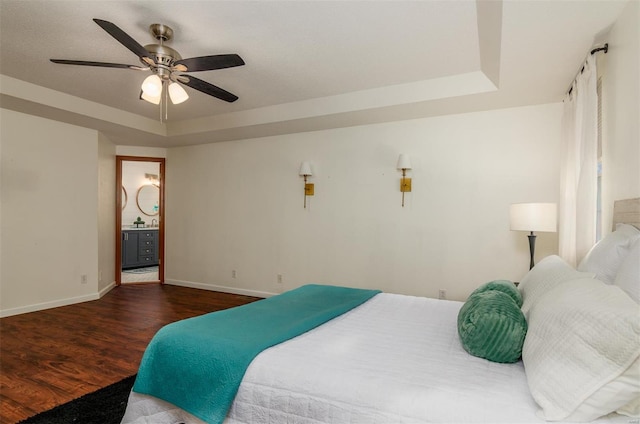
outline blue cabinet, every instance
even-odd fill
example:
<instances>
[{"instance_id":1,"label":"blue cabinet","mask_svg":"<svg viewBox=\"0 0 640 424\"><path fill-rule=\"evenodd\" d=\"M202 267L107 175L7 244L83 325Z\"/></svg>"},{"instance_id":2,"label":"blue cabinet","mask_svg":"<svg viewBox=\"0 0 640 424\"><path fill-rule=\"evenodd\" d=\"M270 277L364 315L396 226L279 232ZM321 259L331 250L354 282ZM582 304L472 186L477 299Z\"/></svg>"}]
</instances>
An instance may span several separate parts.
<instances>
[{"instance_id":1,"label":"blue cabinet","mask_svg":"<svg viewBox=\"0 0 640 424\"><path fill-rule=\"evenodd\" d=\"M122 230L122 269L128 269L158 265L158 229L143 229L139 230Z\"/></svg>"}]
</instances>

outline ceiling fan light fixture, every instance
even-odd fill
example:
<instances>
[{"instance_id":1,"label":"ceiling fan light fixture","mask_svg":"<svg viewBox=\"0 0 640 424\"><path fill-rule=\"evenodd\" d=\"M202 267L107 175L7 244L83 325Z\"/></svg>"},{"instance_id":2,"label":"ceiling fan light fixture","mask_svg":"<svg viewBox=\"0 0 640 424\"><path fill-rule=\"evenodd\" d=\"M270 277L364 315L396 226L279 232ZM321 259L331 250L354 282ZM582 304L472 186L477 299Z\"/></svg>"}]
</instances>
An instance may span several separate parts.
<instances>
[{"instance_id":1,"label":"ceiling fan light fixture","mask_svg":"<svg viewBox=\"0 0 640 424\"><path fill-rule=\"evenodd\" d=\"M147 77L143 82L141 88L144 94L151 97L155 98L156 97L160 98L162 91L162 81L158 75L153 74Z\"/></svg>"},{"instance_id":2,"label":"ceiling fan light fixture","mask_svg":"<svg viewBox=\"0 0 640 424\"><path fill-rule=\"evenodd\" d=\"M169 84L168 89L170 98L173 104L179 104L187 100L189 97L187 93L178 83L173 82Z\"/></svg>"},{"instance_id":3,"label":"ceiling fan light fixture","mask_svg":"<svg viewBox=\"0 0 640 424\"><path fill-rule=\"evenodd\" d=\"M163 44L172 39L173 31L170 27L162 24L152 24L149 30L158 43L142 46L129 35L116 25L111 22L95 18L92 20L117 41L137 56L144 66L139 66L117 63L60 59L50 59L52 63L66 65L92 66L97 67L127 69L142 71L151 71L152 75L148 76L141 85L140 98L155 105L160 105L162 123L162 109L167 117L168 96L175 105L187 100L189 96L180 85L170 83L176 81L200 92L227 102L233 102L239 99L236 95L205 81L194 77L183 75L183 73L215 70L245 65L244 61L238 54L221 54L193 57L185 59L175 50ZM165 95L165 101L161 98Z\"/></svg>"},{"instance_id":4,"label":"ceiling fan light fixture","mask_svg":"<svg viewBox=\"0 0 640 424\"><path fill-rule=\"evenodd\" d=\"M152 96L142 91L140 98L148 102L156 105L160 104L161 98L161 93L156 96Z\"/></svg>"}]
</instances>

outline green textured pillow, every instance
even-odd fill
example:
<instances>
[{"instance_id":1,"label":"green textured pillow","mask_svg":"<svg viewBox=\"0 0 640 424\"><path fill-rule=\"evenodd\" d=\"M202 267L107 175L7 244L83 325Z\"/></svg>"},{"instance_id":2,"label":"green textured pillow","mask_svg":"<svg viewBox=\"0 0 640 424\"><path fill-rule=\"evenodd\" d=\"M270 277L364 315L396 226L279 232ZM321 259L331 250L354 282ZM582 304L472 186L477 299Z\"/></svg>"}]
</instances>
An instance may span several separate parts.
<instances>
[{"instance_id":1,"label":"green textured pillow","mask_svg":"<svg viewBox=\"0 0 640 424\"><path fill-rule=\"evenodd\" d=\"M481 286L471 293L470 297L478 294L493 290L499 291L504 293L511 297L520 308L523 303L522 295L514 283L508 280L495 280Z\"/></svg>"},{"instance_id":2,"label":"green textured pillow","mask_svg":"<svg viewBox=\"0 0 640 424\"><path fill-rule=\"evenodd\" d=\"M503 292L496 290L492 290L472 295L458 312L458 332L464 349L472 355L501 363L510 363L518 361L521 356L523 344L527 330L527 323L521 309L511 297Z\"/></svg>"}]
</instances>

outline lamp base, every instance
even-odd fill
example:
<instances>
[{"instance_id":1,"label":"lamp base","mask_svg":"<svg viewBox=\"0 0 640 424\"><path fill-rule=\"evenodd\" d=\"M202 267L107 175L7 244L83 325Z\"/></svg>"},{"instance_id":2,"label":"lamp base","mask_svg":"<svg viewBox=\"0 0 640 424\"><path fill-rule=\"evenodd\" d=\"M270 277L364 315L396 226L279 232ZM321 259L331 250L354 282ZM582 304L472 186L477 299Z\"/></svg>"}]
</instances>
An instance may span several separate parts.
<instances>
[{"instance_id":1,"label":"lamp base","mask_svg":"<svg viewBox=\"0 0 640 424\"><path fill-rule=\"evenodd\" d=\"M530 235L528 235L530 252L530 271L534 266L534 260L535 246L536 236L533 231L532 231Z\"/></svg>"}]
</instances>

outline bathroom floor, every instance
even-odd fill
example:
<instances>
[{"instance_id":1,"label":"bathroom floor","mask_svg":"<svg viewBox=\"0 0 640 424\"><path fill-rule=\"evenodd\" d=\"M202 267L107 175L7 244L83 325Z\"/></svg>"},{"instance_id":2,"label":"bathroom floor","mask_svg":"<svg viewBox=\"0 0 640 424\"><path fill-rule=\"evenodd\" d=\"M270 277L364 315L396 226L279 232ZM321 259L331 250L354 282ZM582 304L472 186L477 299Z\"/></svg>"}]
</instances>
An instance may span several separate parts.
<instances>
[{"instance_id":1,"label":"bathroom floor","mask_svg":"<svg viewBox=\"0 0 640 424\"><path fill-rule=\"evenodd\" d=\"M123 271L121 275L121 283L125 284L129 283L150 282L159 281L158 266L144 268L140 268L130 271Z\"/></svg>"}]
</instances>

